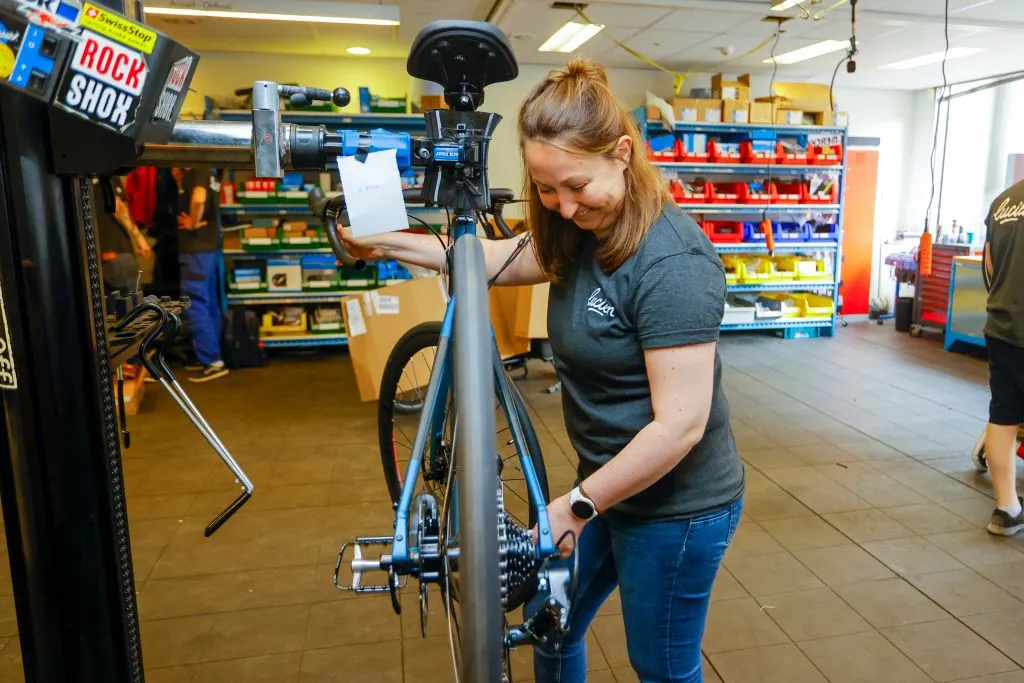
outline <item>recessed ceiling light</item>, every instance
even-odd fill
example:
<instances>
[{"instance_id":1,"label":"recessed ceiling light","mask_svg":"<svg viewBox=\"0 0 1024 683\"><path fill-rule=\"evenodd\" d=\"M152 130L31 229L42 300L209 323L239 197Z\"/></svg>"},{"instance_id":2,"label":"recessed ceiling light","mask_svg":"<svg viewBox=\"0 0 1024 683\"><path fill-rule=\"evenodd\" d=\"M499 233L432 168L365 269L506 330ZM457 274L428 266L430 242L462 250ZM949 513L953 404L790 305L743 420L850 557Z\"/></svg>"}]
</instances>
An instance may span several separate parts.
<instances>
[{"instance_id":1,"label":"recessed ceiling light","mask_svg":"<svg viewBox=\"0 0 1024 683\"><path fill-rule=\"evenodd\" d=\"M367 55L371 53L371 51L369 48L353 46L346 49L346 52L353 55Z\"/></svg>"},{"instance_id":2,"label":"recessed ceiling light","mask_svg":"<svg viewBox=\"0 0 1024 683\"><path fill-rule=\"evenodd\" d=\"M544 52L561 52L565 53L573 51L589 40L604 28L605 25L587 24L569 21L547 40L538 50Z\"/></svg>"},{"instance_id":3,"label":"recessed ceiling light","mask_svg":"<svg viewBox=\"0 0 1024 683\"><path fill-rule=\"evenodd\" d=\"M850 45L849 40L826 40L801 48L775 56L774 62L778 64L791 64L803 61L834 52L848 49ZM774 60L770 57L763 60L763 63L771 64Z\"/></svg>"},{"instance_id":4,"label":"recessed ceiling light","mask_svg":"<svg viewBox=\"0 0 1024 683\"><path fill-rule=\"evenodd\" d=\"M885 69L901 70L914 68L925 65L941 62L943 58L952 59L973 55L985 51L981 48L959 47L955 47L945 51L941 51L891 63L878 68Z\"/></svg>"}]
</instances>

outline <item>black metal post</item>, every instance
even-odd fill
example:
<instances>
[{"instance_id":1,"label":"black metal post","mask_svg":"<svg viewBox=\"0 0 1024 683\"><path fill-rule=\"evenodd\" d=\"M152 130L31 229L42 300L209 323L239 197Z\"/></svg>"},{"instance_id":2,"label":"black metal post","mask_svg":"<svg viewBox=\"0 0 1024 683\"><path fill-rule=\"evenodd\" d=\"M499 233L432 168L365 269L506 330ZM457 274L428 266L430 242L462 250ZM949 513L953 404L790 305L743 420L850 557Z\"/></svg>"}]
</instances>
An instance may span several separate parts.
<instances>
[{"instance_id":1,"label":"black metal post","mask_svg":"<svg viewBox=\"0 0 1024 683\"><path fill-rule=\"evenodd\" d=\"M144 681L116 418L103 316L102 285L88 180L56 177L53 168L47 106L5 90L0 92L0 291L0 399L5 417L0 426L0 488L26 681L49 683L73 681L107 683ZM118 10L121 2L102 2Z\"/></svg>"}]
</instances>

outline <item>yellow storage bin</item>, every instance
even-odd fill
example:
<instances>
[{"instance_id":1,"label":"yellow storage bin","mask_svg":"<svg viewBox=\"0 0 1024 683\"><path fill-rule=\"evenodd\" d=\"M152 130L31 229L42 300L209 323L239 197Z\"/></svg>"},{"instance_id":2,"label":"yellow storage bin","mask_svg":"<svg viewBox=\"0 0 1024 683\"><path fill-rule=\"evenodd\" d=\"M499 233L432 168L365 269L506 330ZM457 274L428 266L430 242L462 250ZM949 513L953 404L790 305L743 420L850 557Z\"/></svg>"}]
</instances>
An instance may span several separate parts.
<instances>
[{"instance_id":1,"label":"yellow storage bin","mask_svg":"<svg viewBox=\"0 0 1024 683\"><path fill-rule=\"evenodd\" d=\"M781 255L776 257L776 262L779 270L786 271L792 271L794 279L803 281L808 280L817 281L829 279L832 276L827 272L825 260L819 259L814 259L802 256L788 255Z\"/></svg>"},{"instance_id":2,"label":"yellow storage bin","mask_svg":"<svg viewBox=\"0 0 1024 683\"><path fill-rule=\"evenodd\" d=\"M791 294L791 296L799 303L801 311L800 316L807 318L826 318L832 316L834 312L834 300L830 297L809 293Z\"/></svg>"},{"instance_id":3,"label":"yellow storage bin","mask_svg":"<svg viewBox=\"0 0 1024 683\"><path fill-rule=\"evenodd\" d=\"M761 298L779 302L781 305L781 314L783 318L795 318L802 317L804 308L801 302L798 298L801 295L787 292L781 292L777 293L761 293Z\"/></svg>"},{"instance_id":4,"label":"yellow storage bin","mask_svg":"<svg viewBox=\"0 0 1024 683\"><path fill-rule=\"evenodd\" d=\"M775 270L774 263L771 259L754 256L742 257L738 268L738 281L743 284L760 284L774 280Z\"/></svg>"},{"instance_id":5,"label":"yellow storage bin","mask_svg":"<svg viewBox=\"0 0 1024 683\"><path fill-rule=\"evenodd\" d=\"M263 314L260 331L261 335L272 336L300 336L308 334L308 318L305 308L297 306L291 306L278 309L270 309Z\"/></svg>"},{"instance_id":6,"label":"yellow storage bin","mask_svg":"<svg viewBox=\"0 0 1024 683\"><path fill-rule=\"evenodd\" d=\"M723 255L721 258L725 271L727 284L731 285L739 282L740 267L741 261L738 257L730 255Z\"/></svg>"}]
</instances>

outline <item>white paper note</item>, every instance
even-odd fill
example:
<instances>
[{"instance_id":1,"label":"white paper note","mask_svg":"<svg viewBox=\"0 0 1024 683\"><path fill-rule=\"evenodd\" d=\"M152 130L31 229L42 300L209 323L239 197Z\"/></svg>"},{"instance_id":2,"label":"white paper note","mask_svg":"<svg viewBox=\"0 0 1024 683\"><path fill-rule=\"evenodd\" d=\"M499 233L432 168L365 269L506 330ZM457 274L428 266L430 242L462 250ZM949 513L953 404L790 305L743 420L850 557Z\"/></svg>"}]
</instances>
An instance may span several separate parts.
<instances>
[{"instance_id":1,"label":"white paper note","mask_svg":"<svg viewBox=\"0 0 1024 683\"><path fill-rule=\"evenodd\" d=\"M347 332L349 337L355 337L365 334L367 331L358 298L353 298L345 300L346 311L348 315L348 328Z\"/></svg>"},{"instance_id":2,"label":"white paper note","mask_svg":"<svg viewBox=\"0 0 1024 683\"><path fill-rule=\"evenodd\" d=\"M370 153L363 162L354 157L338 157L338 165L353 236L364 236L407 229L409 225L402 193L401 178L397 167L396 150L392 149Z\"/></svg>"}]
</instances>

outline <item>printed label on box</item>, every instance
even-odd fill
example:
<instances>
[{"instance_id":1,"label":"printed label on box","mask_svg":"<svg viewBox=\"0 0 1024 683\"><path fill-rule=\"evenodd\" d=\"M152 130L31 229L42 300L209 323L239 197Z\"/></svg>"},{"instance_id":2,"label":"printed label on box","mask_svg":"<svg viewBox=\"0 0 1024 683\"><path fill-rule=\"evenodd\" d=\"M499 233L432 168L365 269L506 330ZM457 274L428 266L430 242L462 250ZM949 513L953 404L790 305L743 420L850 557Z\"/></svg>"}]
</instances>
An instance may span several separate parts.
<instances>
[{"instance_id":1,"label":"printed label on box","mask_svg":"<svg viewBox=\"0 0 1024 683\"><path fill-rule=\"evenodd\" d=\"M358 299L353 298L346 300L345 304L348 317L348 337L354 337L366 334L367 330Z\"/></svg>"},{"instance_id":2,"label":"printed label on box","mask_svg":"<svg viewBox=\"0 0 1024 683\"><path fill-rule=\"evenodd\" d=\"M382 314L397 315L400 311L399 297L391 295L380 295L376 292L372 292L371 297L376 314Z\"/></svg>"},{"instance_id":3,"label":"printed label on box","mask_svg":"<svg viewBox=\"0 0 1024 683\"><path fill-rule=\"evenodd\" d=\"M17 389L17 379L15 369L13 352L11 347L8 324L4 305L2 292L0 292L0 389L6 389L10 390Z\"/></svg>"}]
</instances>

